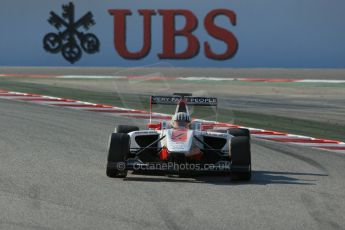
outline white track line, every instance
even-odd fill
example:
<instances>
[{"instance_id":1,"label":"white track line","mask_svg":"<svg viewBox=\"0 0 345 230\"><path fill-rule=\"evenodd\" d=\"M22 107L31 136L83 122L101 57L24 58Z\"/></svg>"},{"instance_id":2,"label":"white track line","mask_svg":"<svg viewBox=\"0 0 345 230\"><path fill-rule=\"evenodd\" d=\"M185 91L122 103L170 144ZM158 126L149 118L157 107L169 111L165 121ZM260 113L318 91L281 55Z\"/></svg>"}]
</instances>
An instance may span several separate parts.
<instances>
[{"instance_id":1,"label":"white track line","mask_svg":"<svg viewBox=\"0 0 345 230\"><path fill-rule=\"evenodd\" d=\"M305 79L301 80L297 80L296 82L307 83L345 83L345 80L323 80L319 79L321 80L315 79Z\"/></svg>"}]
</instances>

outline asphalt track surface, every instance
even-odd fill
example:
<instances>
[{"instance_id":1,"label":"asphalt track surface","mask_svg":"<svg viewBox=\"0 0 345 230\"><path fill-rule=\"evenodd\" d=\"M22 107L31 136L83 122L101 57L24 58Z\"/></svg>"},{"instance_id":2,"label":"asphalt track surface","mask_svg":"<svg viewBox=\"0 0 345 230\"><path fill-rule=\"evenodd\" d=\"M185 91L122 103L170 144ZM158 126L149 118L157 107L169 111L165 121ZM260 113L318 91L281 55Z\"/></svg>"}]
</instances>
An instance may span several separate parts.
<instances>
[{"instance_id":1,"label":"asphalt track surface","mask_svg":"<svg viewBox=\"0 0 345 230\"><path fill-rule=\"evenodd\" d=\"M253 177L251 182L239 183L232 182L225 176L186 178L136 175L130 174L126 180L107 178L105 174L108 137L116 124L127 124L129 120L96 113L44 106L0 99L0 229L194 229L344 229L345 193L345 155L292 145L261 141L253 139L252 149Z\"/></svg>"}]
</instances>

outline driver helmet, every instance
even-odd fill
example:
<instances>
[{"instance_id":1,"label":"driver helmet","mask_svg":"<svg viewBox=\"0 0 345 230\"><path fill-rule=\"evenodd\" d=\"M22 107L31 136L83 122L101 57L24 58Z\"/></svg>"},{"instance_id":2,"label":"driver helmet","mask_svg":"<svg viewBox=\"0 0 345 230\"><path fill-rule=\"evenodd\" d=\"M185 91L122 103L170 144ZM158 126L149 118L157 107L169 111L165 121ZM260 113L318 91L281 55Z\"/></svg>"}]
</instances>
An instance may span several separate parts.
<instances>
[{"instance_id":1,"label":"driver helmet","mask_svg":"<svg viewBox=\"0 0 345 230\"><path fill-rule=\"evenodd\" d=\"M190 117L188 113L184 112L179 112L175 114L173 118L173 122L174 126L183 127L190 122Z\"/></svg>"}]
</instances>

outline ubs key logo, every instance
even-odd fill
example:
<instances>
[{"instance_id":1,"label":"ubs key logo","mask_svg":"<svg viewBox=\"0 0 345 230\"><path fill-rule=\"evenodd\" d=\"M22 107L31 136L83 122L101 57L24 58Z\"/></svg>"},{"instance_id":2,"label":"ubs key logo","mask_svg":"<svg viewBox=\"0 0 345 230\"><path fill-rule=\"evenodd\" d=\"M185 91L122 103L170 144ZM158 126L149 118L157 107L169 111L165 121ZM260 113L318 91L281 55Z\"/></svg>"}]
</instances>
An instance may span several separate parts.
<instances>
[{"instance_id":1,"label":"ubs key logo","mask_svg":"<svg viewBox=\"0 0 345 230\"><path fill-rule=\"evenodd\" d=\"M47 21L59 31L56 33L49 33L44 37L43 41L44 49L48 52L53 53L57 53L61 52L63 57L72 64L78 61L82 56L82 50L89 54L93 54L99 51L100 45L99 39L95 35L91 33L86 33L82 32L82 28L87 32L95 23L93 18L93 14L89 12L82 16L79 20L75 21L75 9L73 3L69 3L68 5L62 5L63 12L61 17L51 10L50 17Z\"/></svg>"}]
</instances>

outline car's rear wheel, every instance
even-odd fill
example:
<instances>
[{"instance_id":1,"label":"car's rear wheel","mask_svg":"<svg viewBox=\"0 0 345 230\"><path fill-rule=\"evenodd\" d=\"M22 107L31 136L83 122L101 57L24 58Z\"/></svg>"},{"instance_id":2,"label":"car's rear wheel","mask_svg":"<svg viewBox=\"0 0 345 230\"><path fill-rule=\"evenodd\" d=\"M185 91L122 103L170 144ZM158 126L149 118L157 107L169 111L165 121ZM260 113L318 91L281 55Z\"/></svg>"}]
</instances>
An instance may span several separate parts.
<instances>
[{"instance_id":1,"label":"car's rear wheel","mask_svg":"<svg viewBox=\"0 0 345 230\"><path fill-rule=\"evenodd\" d=\"M140 129L136 126L124 125L119 125L115 128L115 132L118 133L126 133L126 134L130 132L137 131Z\"/></svg>"},{"instance_id":2,"label":"car's rear wheel","mask_svg":"<svg viewBox=\"0 0 345 230\"><path fill-rule=\"evenodd\" d=\"M250 180L251 178L251 155L250 142L250 138L245 136L239 136L237 137L233 137L231 140L231 179L234 180Z\"/></svg>"},{"instance_id":3,"label":"car's rear wheel","mask_svg":"<svg viewBox=\"0 0 345 230\"><path fill-rule=\"evenodd\" d=\"M108 159L106 171L106 175L109 177L114 178L123 178L127 176L127 170L125 170L125 161L128 155L129 155L130 143L130 139L128 134L122 133L112 133L110 137L110 141L108 153Z\"/></svg>"}]
</instances>

